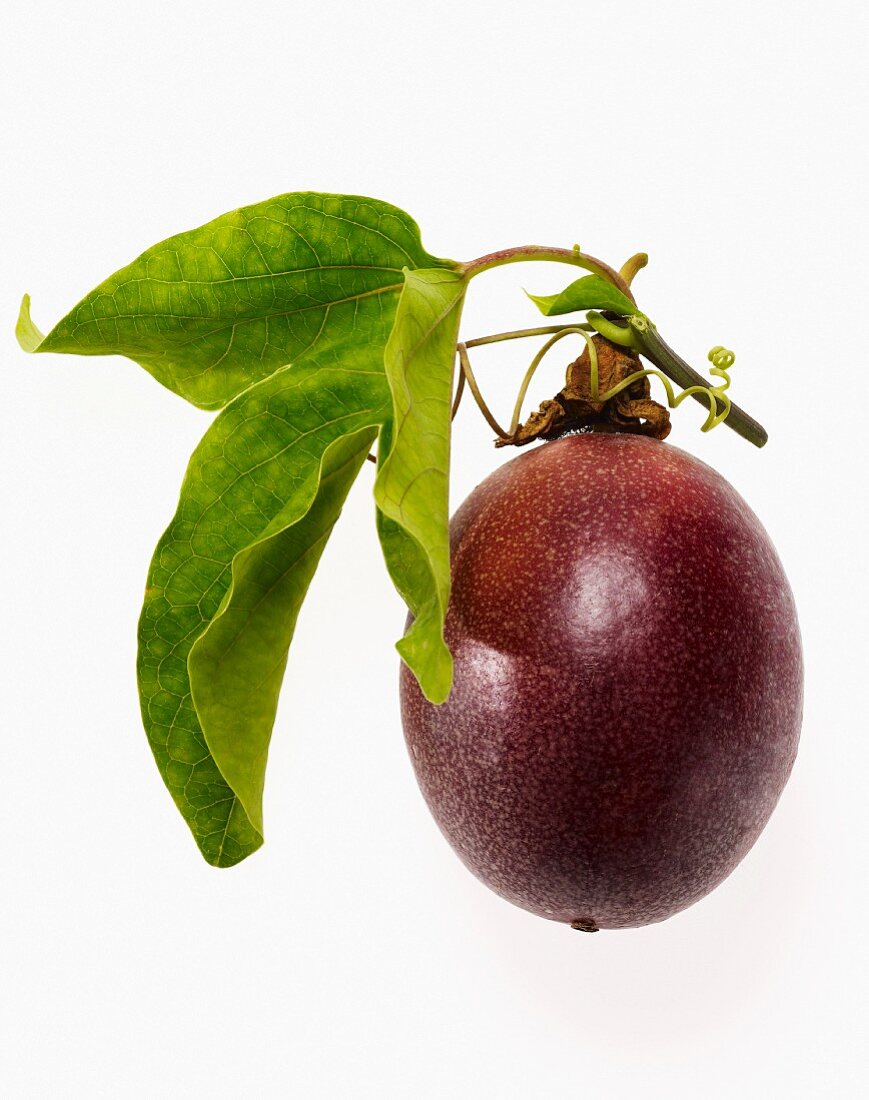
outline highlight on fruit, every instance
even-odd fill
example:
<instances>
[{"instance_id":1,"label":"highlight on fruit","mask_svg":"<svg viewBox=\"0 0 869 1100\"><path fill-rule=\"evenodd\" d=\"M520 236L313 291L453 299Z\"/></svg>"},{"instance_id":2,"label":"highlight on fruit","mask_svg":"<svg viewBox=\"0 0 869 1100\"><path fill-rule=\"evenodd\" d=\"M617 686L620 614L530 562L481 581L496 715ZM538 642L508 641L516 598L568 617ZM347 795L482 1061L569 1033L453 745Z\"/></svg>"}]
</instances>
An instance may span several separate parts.
<instances>
[{"instance_id":1,"label":"highlight on fruit","mask_svg":"<svg viewBox=\"0 0 869 1100\"><path fill-rule=\"evenodd\" d=\"M160 775L207 862L231 867L262 846L265 768L281 684L301 606L348 492L371 458L376 529L388 573L409 610L400 652L400 703L405 739L420 789L442 833L468 868L497 894L530 912L586 932L662 921L706 895L739 864L769 819L794 763L802 716L803 657L793 596L772 543L752 510L718 472L666 442L671 413L690 397L705 408L702 432L723 424L757 447L767 443L766 430L730 397L733 352L716 345L707 379L673 349L638 305L631 285L649 258L640 252L616 268L574 247L519 245L461 263L428 253L413 219L387 202L358 196L297 191L239 209L157 244L97 286L45 335L35 326L25 294L15 332L24 351L127 356L180 398L217 413L189 460L174 517L158 541L147 575L138 632L137 676L143 723ZM582 270L558 295L527 295L542 315L567 320L460 340L460 315L472 281L500 265L543 260ZM500 446L522 449L483 482L449 520L450 431L467 389ZM481 393L470 352L507 341L539 340L504 428ZM565 366L564 386L523 419L523 409L542 360L578 337L581 354Z\"/></svg>"}]
</instances>

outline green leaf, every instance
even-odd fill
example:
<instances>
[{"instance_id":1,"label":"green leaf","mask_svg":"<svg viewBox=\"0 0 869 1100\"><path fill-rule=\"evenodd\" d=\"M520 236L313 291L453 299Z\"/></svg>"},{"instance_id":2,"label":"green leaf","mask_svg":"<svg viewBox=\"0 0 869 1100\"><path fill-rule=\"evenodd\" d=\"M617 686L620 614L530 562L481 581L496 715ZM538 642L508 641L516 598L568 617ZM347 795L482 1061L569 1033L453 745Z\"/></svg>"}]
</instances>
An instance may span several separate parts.
<instances>
[{"instance_id":1,"label":"green leaf","mask_svg":"<svg viewBox=\"0 0 869 1100\"><path fill-rule=\"evenodd\" d=\"M410 608L415 621L397 647L429 699L440 703L448 697L452 680L452 660L442 632L450 592L449 505L450 408L456 341L467 279L452 270L409 270L385 353L385 365L394 407L394 425L382 437L375 497L380 513L379 530L386 562L394 582Z\"/></svg>"},{"instance_id":2,"label":"green leaf","mask_svg":"<svg viewBox=\"0 0 869 1100\"><path fill-rule=\"evenodd\" d=\"M279 686L299 607L344 498L378 428L390 415L389 393L381 360L386 331L382 324L370 344L349 341L276 373L245 391L219 415L190 459L177 512L154 553L139 630L139 683L144 723L160 772L207 860L222 867L238 862L262 844L262 791L264 770Z\"/></svg>"},{"instance_id":3,"label":"green leaf","mask_svg":"<svg viewBox=\"0 0 869 1100\"><path fill-rule=\"evenodd\" d=\"M202 408L218 409L250 385L314 350L354 338L360 345L392 310L402 289L404 268L456 265L430 256L422 247L418 227L408 215L390 204L364 197L300 192L283 195L224 215L196 229L179 234L147 250L138 259L102 282L44 337L30 320L28 295L23 300L16 332L25 351L126 355L144 367L165 386Z\"/></svg>"},{"instance_id":4,"label":"green leaf","mask_svg":"<svg viewBox=\"0 0 869 1100\"><path fill-rule=\"evenodd\" d=\"M276 532L238 553L232 563L232 583L211 623L189 651L188 668L194 706L212 752L228 785L233 789L253 826L262 834L262 797L267 753L290 643L304 597L348 492L378 433L375 426L336 439L324 450L316 495L304 517L288 524L283 511L272 524Z\"/></svg>"},{"instance_id":5,"label":"green leaf","mask_svg":"<svg viewBox=\"0 0 869 1100\"><path fill-rule=\"evenodd\" d=\"M381 439L376 491L378 525L388 568L414 619L398 648L431 700L444 701L451 687L452 662L442 634L450 583L448 492L451 391L456 337L467 280L454 263L429 256L409 215L385 203L360 197L299 193L240 209L154 247L88 294L46 337L33 324L26 295L15 331L24 350L128 355L169 388L204 408L224 408L191 457L175 516L158 544L150 569L139 629L139 685L144 723L159 769L207 860L222 867L242 860L263 842L262 799L266 761L280 687L299 610L344 499L378 433Z\"/></svg>"},{"instance_id":6,"label":"green leaf","mask_svg":"<svg viewBox=\"0 0 869 1100\"><path fill-rule=\"evenodd\" d=\"M633 315L638 312L636 305L610 282L600 276L592 274L579 278L557 295L546 296L528 295L546 317L591 309L602 311L609 311L625 316Z\"/></svg>"}]
</instances>

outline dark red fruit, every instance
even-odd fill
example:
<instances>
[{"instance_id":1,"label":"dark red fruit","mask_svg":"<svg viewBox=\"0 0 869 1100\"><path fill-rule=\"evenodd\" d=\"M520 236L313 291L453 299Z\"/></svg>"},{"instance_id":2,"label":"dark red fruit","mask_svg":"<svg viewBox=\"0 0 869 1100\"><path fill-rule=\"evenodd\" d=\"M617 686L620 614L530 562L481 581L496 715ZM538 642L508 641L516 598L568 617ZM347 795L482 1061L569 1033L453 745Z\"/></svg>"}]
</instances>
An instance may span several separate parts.
<instances>
[{"instance_id":1,"label":"dark red fruit","mask_svg":"<svg viewBox=\"0 0 869 1100\"><path fill-rule=\"evenodd\" d=\"M774 548L756 517L735 490L711 468L673 446L637 436L592 434L567 437L522 454L499 469L471 494L451 523L453 587L445 633L456 663L453 693L442 707L427 703L407 668L401 670L401 700L405 733L421 789L441 830L469 868L498 894L536 914L589 930L638 926L664 919L700 899L731 872L755 842L780 796L796 754L802 707L801 645L792 594Z\"/></svg>"}]
</instances>

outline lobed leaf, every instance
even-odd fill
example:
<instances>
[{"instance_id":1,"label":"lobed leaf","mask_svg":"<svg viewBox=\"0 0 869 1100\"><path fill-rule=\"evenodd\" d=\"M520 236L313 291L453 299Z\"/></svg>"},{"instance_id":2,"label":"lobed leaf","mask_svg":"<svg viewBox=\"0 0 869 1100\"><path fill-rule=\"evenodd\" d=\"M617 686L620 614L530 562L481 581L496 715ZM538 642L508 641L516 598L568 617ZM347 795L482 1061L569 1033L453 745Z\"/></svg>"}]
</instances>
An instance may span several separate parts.
<instances>
[{"instance_id":1,"label":"lobed leaf","mask_svg":"<svg viewBox=\"0 0 869 1100\"><path fill-rule=\"evenodd\" d=\"M393 310L403 285L403 268L453 264L433 257L423 249L417 224L404 211L382 201L356 196L300 192L287 194L231 212L156 245L94 289L44 337L31 321L29 295L23 300L16 333L26 352L67 352L86 355L123 354L140 364L165 386L202 408L219 409L251 384L311 352L354 339L361 345Z\"/></svg>"},{"instance_id":2,"label":"lobed leaf","mask_svg":"<svg viewBox=\"0 0 869 1100\"><path fill-rule=\"evenodd\" d=\"M379 533L390 576L410 609L414 622L396 648L417 677L426 696L435 703L448 698L452 680L452 660L442 632L450 592L449 505L450 410L456 339L467 280L457 272L442 269L405 271L405 283L385 352L384 361L394 409L394 425L382 436L375 498L380 512Z\"/></svg>"},{"instance_id":3,"label":"lobed leaf","mask_svg":"<svg viewBox=\"0 0 869 1100\"><path fill-rule=\"evenodd\" d=\"M379 533L389 572L412 613L412 625L397 647L431 700L444 701L450 692L453 665L442 634L450 587L448 489L452 376L458 325L467 282L451 261L439 260L423 250L417 226L407 214L381 201L352 196L295 193L240 209L155 246L96 288L44 337L32 321L26 295L15 331L24 350L127 355L176 393L205 408L223 408L190 459L175 516L161 539L151 564L139 628L138 680L144 723L159 769L207 861L220 866L235 864L262 844L262 801L265 769L280 687L299 610L342 504L375 438L380 434L380 462L375 488Z\"/></svg>"},{"instance_id":4,"label":"lobed leaf","mask_svg":"<svg viewBox=\"0 0 869 1100\"><path fill-rule=\"evenodd\" d=\"M611 311L623 316L630 316L638 312L635 304L609 281L600 276L592 274L579 278L558 294L547 296L528 295L546 317L591 309L602 311Z\"/></svg>"},{"instance_id":5,"label":"lobed leaf","mask_svg":"<svg viewBox=\"0 0 869 1100\"><path fill-rule=\"evenodd\" d=\"M354 477L380 424L389 416L389 394L381 363L385 330L382 326L371 343L347 342L268 377L245 391L218 416L191 457L177 510L153 557L139 629L139 684L144 724L160 771L207 861L223 867L238 862L262 844L262 793L265 764L280 683L298 611L317 562Z\"/></svg>"}]
</instances>

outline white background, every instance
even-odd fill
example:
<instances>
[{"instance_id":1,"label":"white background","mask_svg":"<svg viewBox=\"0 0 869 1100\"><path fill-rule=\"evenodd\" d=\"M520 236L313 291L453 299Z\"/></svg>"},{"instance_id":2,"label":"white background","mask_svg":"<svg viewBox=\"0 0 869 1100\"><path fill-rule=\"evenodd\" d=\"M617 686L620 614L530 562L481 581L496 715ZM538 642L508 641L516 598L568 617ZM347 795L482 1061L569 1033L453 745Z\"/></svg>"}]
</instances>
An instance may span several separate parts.
<instances>
[{"instance_id":1,"label":"white background","mask_svg":"<svg viewBox=\"0 0 869 1100\"><path fill-rule=\"evenodd\" d=\"M2 708L0 1090L7 1097L709 1097L854 1097L867 1091L867 670L866 369L867 17L861 3L571 3L12 4L4 10L0 67L3 121L0 449ZM723 427L704 437L699 406L679 410L672 440L717 467L744 495L771 532L795 589L805 641L807 688L803 742L792 780L766 832L742 866L710 897L662 926L585 937L512 908L475 882L442 841L419 796L401 739L393 645L404 621L374 540L370 468L363 469L300 619L273 744L266 793L267 845L244 865L221 873L203 863L160 781L140 727L134 675L136 620L151 548L172 513L186 458L209 421L124 359L26 358L11 337L21 291L33 293L35 322L46 329L97 282L156 241L240 205L299 188L382 196L413 213L432 252L464 260L515 243L580 244L617 265L639 248L653 257L634 288L668 340L699 365L713 343L737 350L733 396L768 426L772 442L760 453ZM475 281L462 328L466 336L536 323L521 287L551 293L572 276L564 268L536 265L504 269ZM471 404L456 422L454 501L503 460ZM504 417L529 349L503 346L477 356L478 375ZM531 393L535 403L558 388L552 362Z\"/></svg>"}]
</instances>

